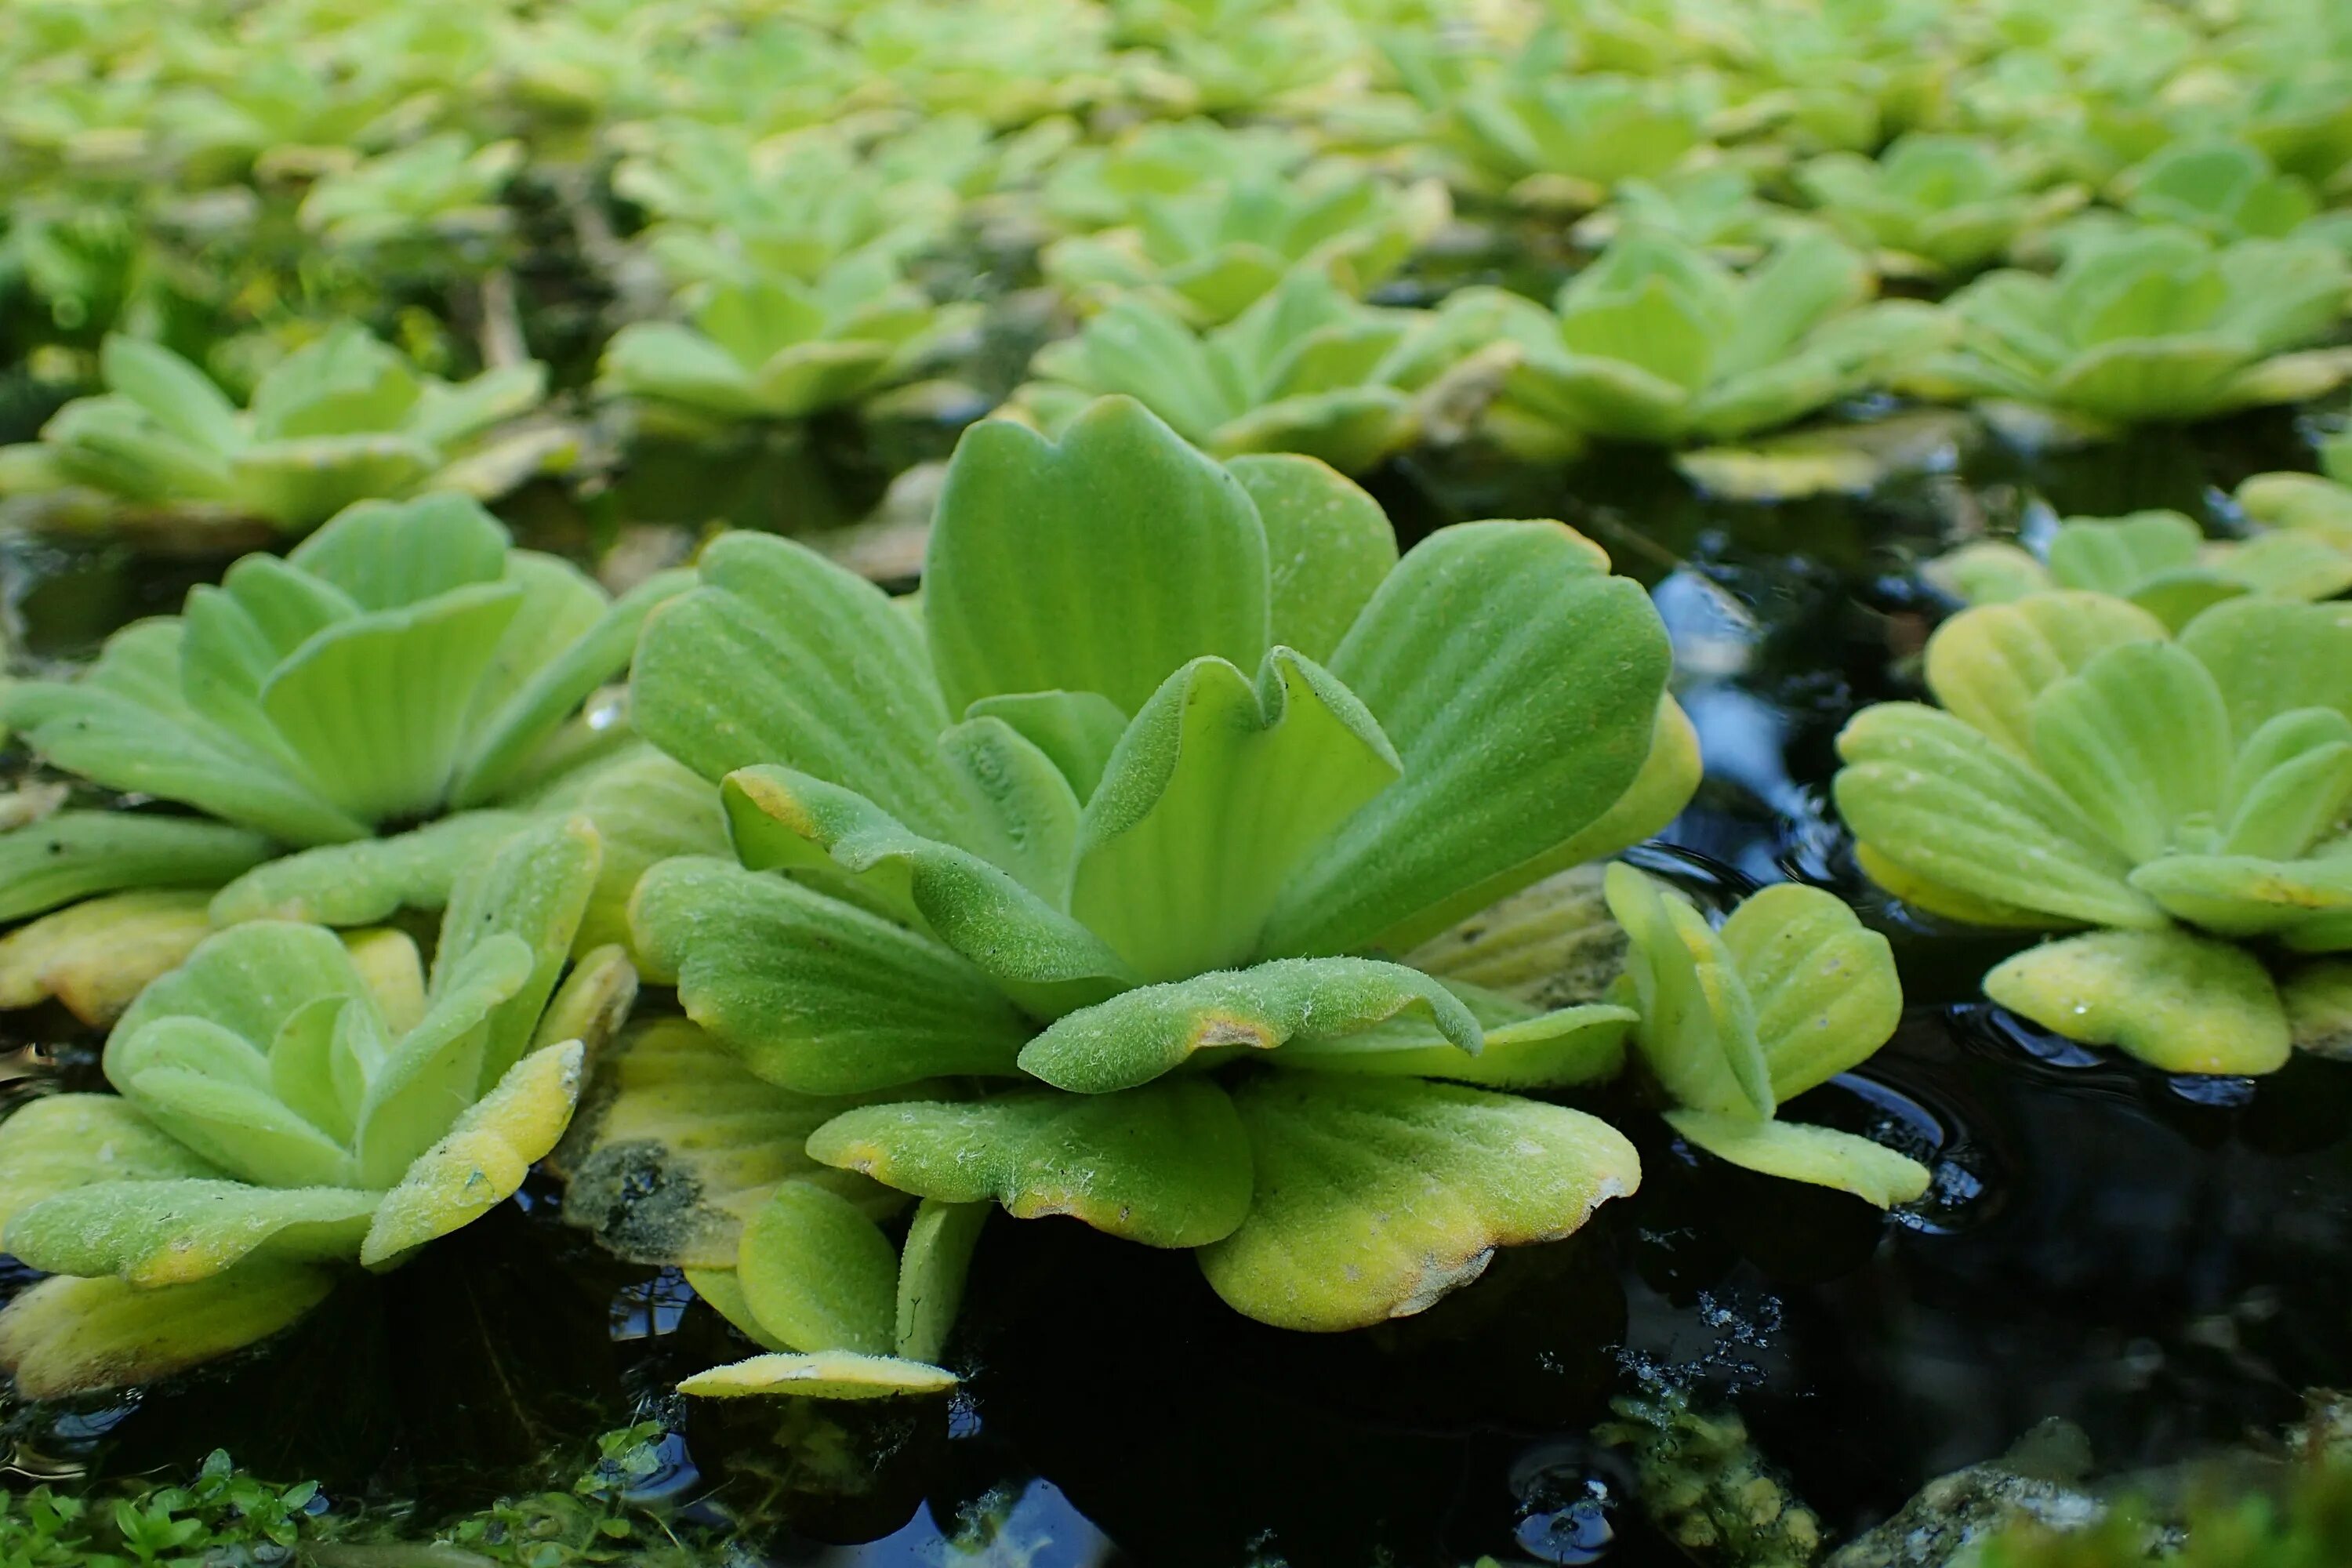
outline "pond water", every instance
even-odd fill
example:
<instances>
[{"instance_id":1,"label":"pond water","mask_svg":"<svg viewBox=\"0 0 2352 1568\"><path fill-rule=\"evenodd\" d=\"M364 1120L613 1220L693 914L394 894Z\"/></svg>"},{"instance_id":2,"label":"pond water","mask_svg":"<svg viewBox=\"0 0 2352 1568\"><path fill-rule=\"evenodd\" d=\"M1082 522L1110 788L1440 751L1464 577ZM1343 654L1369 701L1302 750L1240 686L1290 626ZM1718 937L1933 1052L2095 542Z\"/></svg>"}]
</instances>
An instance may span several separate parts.
<instances>
[{"instance_id":1,"label":"pond water","mask_svg":"<svg viewBox=\"0 0 2352 1568\"><path fill-rule=\"evenodd\" d=\"M1305 1337L1252 1324L1222 1307L1189 1259L1110 1241L1070 1221L992 1222L949 1359L971 1375L955 1401L910 1413L756 1402L687 1405L667 1392L677 1377L740 1352L677 1276L614 1262L562 1223L551 1183L384 1279L358 1280L275 1346L134 1397L5 1413L0 1458L17 1478L124 1475L189 1465L217 1446L262 1475L318 1479L337 1500L410 1499L426 1519L543 1481L546 1458L635 1418L670 1425L665 1468L639 1489L761 1522L761 1551L785 1564L1246 1564L1680 1563L1693 1559L1643 1519L1633 1449L1595 1436L1618 1402L1674 1396L1713 1419L1727 1414L1833 1541L1886 1518L1930 1478L1995 1456L2051 1416L2080 1427L2102 1472L2152 1470L2293 1420L2309 1387L2352 1384L2352 1067L2303 1058L2267 1079L2179 1079L2051 1037L1977 1000L1976 977L2015 942L1928 929L1888 910L1858 876L1825 803L1833 734L1859 705L1912 690L1909 663L1938 611L1908 584L1906 563L1969 529L2015 530L2040 515L2177 505L2226 526L2217 498L2248 472L2307 465L2303 430L2274 416L2031 461L1979 434L1868 497L1758 505L1704 500L1654 457L1601 453L1563 475L1392 467L1371 483L1409 539L1457 517L1558 515L1586 530L1652 590L1676 639L1682 700L1700 729L1710 775L1696 803L1643 863L1706 897L1790 876L1831 884L1895 939L1912 1006L1898 1037L1866 1068L1804 1097L1794 1116L1875 1133L1932 1161L1930 1197L1891 1219L1849 1197L1748 1174L1684 1148L1637 1104L1585 1096L1643 1145L1645 1183L1568 1244L1505 1253L1481 1279L1422 1316L1350 1336ZM166 608L220 563L15 542L0 550L0 604L28 654L66 658L133 616ZM817 434L730 468L727 481L788 526L860 515L899 468L942 447L937 432L834 449ZM48 1012L0 1021L0 1095L93 1081L95 1041ZM615 543L612 510L546 492L508 510L528 541L590 559Z\"/></svg>"}]
</instances>

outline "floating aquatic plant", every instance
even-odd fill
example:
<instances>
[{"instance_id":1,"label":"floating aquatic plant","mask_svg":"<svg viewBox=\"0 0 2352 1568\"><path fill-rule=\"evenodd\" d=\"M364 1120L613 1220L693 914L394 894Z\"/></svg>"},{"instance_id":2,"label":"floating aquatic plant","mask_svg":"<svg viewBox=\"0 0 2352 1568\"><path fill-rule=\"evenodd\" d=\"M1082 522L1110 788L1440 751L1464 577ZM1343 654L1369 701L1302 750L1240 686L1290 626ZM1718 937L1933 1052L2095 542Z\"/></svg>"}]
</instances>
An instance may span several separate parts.
<instances>
[{"instance_id":1,"label":"floating aquatic plant","mask_svg":"<svg viewBox=\"0 0 2352 1568\"><path fill-rule=\"evenodd\" d=\"M699 428L752 418L795 419L853 401L904 377L940 352L946 339L967 324L966 313L939 307L879 256L868 254L839 261L810 285L785 276L747 278L704 287L688 322L634 322L623 327L605 348L600 384L608 393L635 398L663 423Z\"/></svg>"},{"instance_id":2,"label":"floating aquatic plant","mask_svg":"<svg viewBox=\"0 0 2352 1568\"><path fill-rule=\"evenodd\" d=\"M1852 153L1830 153L1813 160L1798 171L1797 183L1828 221L1854 241L1879 250L1885 269L1929 277L1965 276L2001 258L2021 235L2045 226L2081 205L2088 195L2080 185L2049 184L2038 159L2004 153L1999 145L1979 138L1920 133L1900 137L1875 160Z\"/></svg>"},{"instance_id":3,"label":"floating aquatic plant","mask_svg":"<svg viewBox=\"0 0 2352 1568\"><path fill-rule=\"evenodd\" d=\"M599 869L600 840L584 819L549 821L510 839L466 874L453 893L428 973L413 941L394 929L345 936L316 925L263 920L215 934L143 992L110 1034L103 1066L118 1094L58 1094L26 1102L0 1125L0 1247L49 1276L0 1310L0 1362L33 1398L143 1382L260 1340L291 1324L333 1289L339 1263L384 1268L503 1203L562 1133L579 1095L584 1049L628 1009L636 979L620 948L595 949L562 977Z\"/></svg>"},{"instance_id":4,"label":"floating aquatic plant","mask_svg":"<svg viewBox=\"0 0 2352 1568\"><path fill-rule=\"evenodd\" d=\"M1232 321L1205 332L1192 331L1175 314L1139 294L1121 297L1087 322L1076 336L1045 346L1032 361L1033 380L1015 395L1014 406L1049 433L1057 432L1100 395L1119 394L1137 398L1192 443L1222 458L1254 452L1291 452L1315 457L1347 473L1360 473L1410 445L1420 433L1421 395L1461 357L1457 338L1429 312L1363 305L1318 269L1297 270Z\"/></svg>"},{"instance_id":5,"label":"floating aquatic plant","mask_svg":"<svg viewBox=\"0 0 2352 1568\"><path fill-rule=\"evenodd\" d=\"M699 785L679 801L674 765L626 751L626 725L579 717L583 700L626 668L639 624L655 602L686 585L682 573L656 578L616 602L569 563L510 546L505 529L468 499L439 496L352 507L282 558L256 553L230 567L219 586L196 587L180 616L141 620L113 636L93 665L72 679L20 681L0 689L0 719L47 763L90 784L191 807L196 816L68 807L0 835L0 920L58 911L0 941L0 995L21 1003L60 989L101 1017L216 923L278 916L352 927L442 904L457 874L541 811L584 809L606 826L616 878L664 847L708 843L716 820ZM628 885L604 887L596 928L609 941Z\"/></svg>"},{"instance_id":6,"label":"floating aquatic plant","mask_svg":"<svg viewBox=\"0 0 2352 1568\"><path fill-rule=\"evenodd\" d=\"M1933 308L1909 300L1872 301L1874 279L1861 256L1819 232L1791 236L1745 277L1686 243L1639 232L1627 235L1559 290L1553 311L1490 289L1464 290L1446 302L1449 312L1489 311L1517 356L1485 416L1485 427L1504 447L1530 456L1560 455L1594 437L1664 445L1727 441L1784 426L1883 383L1890 371L1944 342L1948 324Z\"/></svg>"},{"instance_id":7,"label":"floating aquatic plant","mask_svg":"<svg viewBox=\"0 0 2352 1568\"><path fill-rule=\"evenodd\" d=\"M536 406L543 395L545 369L535 363L493 370L461 384L429 376L355 324L342 322L264 374L241 410L200 370L160 345L119 336L108 339L100 358L109 393L70 402L44 426L39 443L0 448L0 494L34 494L75 486L95 490L130 509L232 523L259 520L286 533L304 533L352 502L449 489L488 498L521 481L557 453L543 429L499 441L497 427Z\"/></svg>"},{"instance_id":8,"label":"floating aquatic plant","mask_svg":"<svg viewBox=\"0 0 2352 1568\"><path fill-rule=\"evenodd\" d=\"M306 195L298 213L302 226L332 247L367 258L399 254L407 261L436 258L446 265L468 260L478 267L492 245L509 237L515 223L501 196L526 155L520 142L507 140L478 145L463 134L447 132L364 161L320 180Z\"/></svg>"},{"instance_id":9,"label":"floating aquatic plant","mask_svg":"<svg viewBox=\"0 0 2352 1568\"><path fill-rule=\"evenodd\" d=\"M1625 972L1615 993L1642 1014L1634 1037L1643 1058L1672 1103L1664 1118L1685 1139L1727 1161L1763 1173L1844 1190L1884 1208L1919 1198L1929 1184L1930 1172L1909 1156L1853 1134L1776 1119L1779 1106L1855 1067L1886 1043L1900 1020L1903 998L1886 939L1864 928L1844 902L1821 889L1781 883L1745 899L1717 929L1681 893L1622 863L1610 867L1605 886L1609 908L1630 939Z\"/></svg>"},{"instance_id":10,"label":"floating aquatic plant","mask_svg":"<svg viewBox=\"0 0 2352 1568\"><path fill-rule=\"evenodd\" d=\"M2147 609L2100 593L2068 589L1972 608L1945 623L1927 644L1925 676L1940 708L1912 702L1877 703L1853 718L1840 737L1835 796L1870 878L1917 909L1960 922L2028 931L2094 930L2026 949L1985 976L1991 998L2073 1040L2119 1047L2168 1071L2258 1075L2283 1066L2296 1037L2315 1045L2341 1032L2346 963L2315 956L2352 947L2352 605L2231 597L2200 612L2174 637Z\"/></svg>"},{"instance_id":11,"label":"floating aquatic plant","mask_svg":"<svg viewBox=\"0 0 2352 1568\"><path fill-rule=\"evenodd\" d=\"M2089 590L2131 600L2176 630L2212 604L2248 594L2305 602L2331 598L2352 587L2352 518L2338 517L2342 535L2333 535L2316 521L2301 526L2277 489L2256 486L2252 491L2257 507L2276 508L2277 526L2247 541L2208 541L2197 521L2176 510L2154 510L2111 519L2071 518L2059 521L2039 551L2002 541L1977 541L1923 564L1920 574L1932 584L1967 604L2002 603L2055 588ZM2272 480L2312 478L2276 474Z\"/></svg>"},{"instance_id":12,"label":"floating aquatic plant","mask_svg":"<svg viewBox=\"0 0 2352 1568\"><path fill-rule=\"evenodd\" d=\"M1629 179L1656 179L1671 172L1704 141L1705 116L1691 92L1679 83L1605 72L1573 77L1522 70L1494 73L1469 82L1444 102L1441 130L1476 182L1533 205L1589 209L1600 205L1615 185Z\"/></svg>"},{"instance_id":13,"label":"floating aquatic plant","mask_svg":"<svg viewBox=\"0 0 2352 1568\"><path fill-rule=\"evenodd\" d=\"M1519 1095L1613 1071L1633 1011L1603 1004L1544 1010L1383 959L1542 877L1643 838L1676 812L1696 782L1694 736L1666 695L1667 643L1648 599L1583 538L1553 522L1477 522L1442 530L1401 560L1379 507L1325 466L1289 455L1212 461L1130 400L1109 398L1077 414L1056 443L1003 420L968 432L950 466L931 537L919 616L810 552L776 537L730 535L704 553L700 585L649 620L631 684L637 724L651 741L722 787L739 861L677 858L647 874L633 905L640 953L740 1068L796 1097L854 1096L805 1136L805 1160L924 1199L902 1259L837 1186L790 1179L732 1226L749 1321L796 1356L897 1356L889 1366L765 1361L688 1386L738 1392L857 1374L896 1383L942 1328L908 1338L894 1313L912 1278L933 1302L960 1274L975 1206L1072 1215L1118 1237L1195 1252L1213 1287L1240 1311L1293 1329L1341 1330L1417 1310L1477 1274L1496 1247L1563 1236L1639 1177L1631 1145L1594 1118ZM627 1088L603 1118L608 1145L678 1110L627 1105ZM788 1147L769 1168L780 1179L807 1173Z\"/></svg>"},{"instance_id":14,"label":"floating aquatic plant","mask_svg":"<svg viewBox=\"0 0 2352 1568\"><path fill-rule=\"evenodd\" d=\"M1387 278L1450 217L1451 205L1443 183L1429 179L1404 187L1342 163L1327 162L1291 177L1255 175L1186 194L1142 200L1135 226L1058 240L1041 258L1050 279L1100 301L1131 289L1149 289L1152 300L1195 326L1228 321L1275 289L1290 271L1302 267L1328 272L1350 293L1360 295Z\"/></svg>"},{"instance_id":15,"label":"floating aquatic plant","mask_svg":"<svg viewBox=\"0 0 2352 1568\"><path fill-rule=\"evenodd\" d=\"M2159 227L2093 237L2071 247L2054 278L2010 269L1985 275L1953 296L1948 305L1963 328L1958 344L1905 378L1908 387L1937 396L1982 398L2022 405L2100 427L2138 423L2190 421L2247 407L2313 397L2339 384L2352 368L2343 353L2321 349L2295 353L2329 334L2342 316L2352 268L2328 247L2302 240L2251 240L2219 247L2186 230Z\"/></svg>"}]
</instances>

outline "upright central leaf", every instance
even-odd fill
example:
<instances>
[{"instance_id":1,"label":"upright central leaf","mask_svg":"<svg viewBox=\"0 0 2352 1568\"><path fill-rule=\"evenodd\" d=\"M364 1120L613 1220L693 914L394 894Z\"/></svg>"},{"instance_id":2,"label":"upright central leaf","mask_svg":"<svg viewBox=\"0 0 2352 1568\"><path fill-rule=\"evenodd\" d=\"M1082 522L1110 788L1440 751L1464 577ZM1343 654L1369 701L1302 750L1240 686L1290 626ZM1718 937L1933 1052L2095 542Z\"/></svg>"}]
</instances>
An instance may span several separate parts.
<instances>
[{"instance_id":1,"label":"upright central leaf","mask_svg":"<svg viewBox=\"0 0 2352 1568\"><path fill-rule=\"evenodd\" d=\"M924 609L932 655L950 713L962 714L973 700L1003 693L1062 690L1099 692L1127 712L1137 711L1171 671L1195 657L1214 656L1254 668L1268 645L1268 576L1265 532L1247 495L1231 474L1185 443L1139 403L1114 397L1091 405L1055 445L1010 422L984 422L965 435L950 467L927 559Z\"/></svg>"},{"instance_id":2,"label":"upright central leaf","mask_svg":"<svg viewBox=\"0 0 2352 1568\"><path fill-rule=\"evenodd\" d=\"M1402 765L1370 714L1335 678L1291 649L1269 653L1255 685L1223 658L1197 658L1163 682L1127 730L1083 816L1070 910L1152 982L1233 966L1249 956L1288 874L1332 831L1397 777Z\"/></svg>"}]
</instances>

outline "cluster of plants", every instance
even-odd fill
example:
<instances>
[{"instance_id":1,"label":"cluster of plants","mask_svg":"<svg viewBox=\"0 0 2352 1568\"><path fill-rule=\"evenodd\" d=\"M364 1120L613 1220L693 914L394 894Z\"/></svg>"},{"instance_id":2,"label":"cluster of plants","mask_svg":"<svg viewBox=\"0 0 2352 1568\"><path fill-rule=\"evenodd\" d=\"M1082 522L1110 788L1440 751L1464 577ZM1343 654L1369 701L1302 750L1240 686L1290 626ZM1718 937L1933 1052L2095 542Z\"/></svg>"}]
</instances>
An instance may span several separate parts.
<instances>
[{"instance_id":1,"label":"cluster of plants","mask_svg":"<svg viewBox=\"0 0 2352 1568\"><path fill-rule=\"evenodd\" d=\"M1215 452L1303 451L1358 472L1417 446L1461 443L1552 459L1604 441L1705 447L1865 408L1888 394L2032 412L2038 430L2085 434L2312 398L2345 377L2341 329L2352 280L2352 44L2325 0L2247 0L2190 10L2139 0L2082 9L2042 0L1958 11L1922 0L1846 7L1648 0L1566 10L1522 0L1477 12L1394 3L946 6L930 0L795 9L694 0L625 8L432 4L388 19L292 4L97 8L54 0L0 44L12 101L0 121L0 357L16 362L25 407L57 409L38 438L0 453L0 495L50 527L249 525L299 534L348 501L454 487L489 497L541 476L590 485L650 439L709 440L826 414L961 419L997 404L1053 431L1086 396L1124 391ZM1548 264L1505 291L1480 283L1480 260L1532 241Z\"/></svg>"},{"instance_id":2,"label":"cluster of plants","mask_svg":"<svg viewBox=\"0 0 2352 1568\"><path fill-rule=\"evenodd\" d=\"M1561 1241L1641 1184L1645 1148L1902 1208L1930 1192L1934 1150L1816 1124L1804 1100L1885 1046L1905 1006L1885 924L1986 927L2015 938L1983 992L2042 1028L2181 1074L2252 1076L2352 1041L2352 451L2237 487L2221 532L2181 512L2034 519L1924 562L1923 696L1853 715L1832 793L1871 910L1801 881L1723 896L1639 853L1691 803L1705 768L1660 610L1593 540L1556 521L1454 521L1411 544L1361 479L1439 447L1547 465L1626 445L1762 461L1790 426L1864 430L1900 400L1978 405L2009 435L2086 438L2323 398L2352 374L2352 26L2322 0L1499 4L1469 11L1411 0L540 4L96 5L22 0L0 45L0 526L236 558L75 665L21 662L0 685L0 1004L102 1031L102 1088L32 1096L0 1121L0 1248L39 1277L0 1309L0 1367L35 1401L139 1385L249 1349L544 1180L611 1254L678 1270L743 1353L678 1383L693 1397L935 1398L959 1387L958 1311L996 1210L1181 1253L1234 1311L1297 1332L1360 1331L1426 1310L1512 1247ZM517 541L534 486L599 497L663 443L723 468L762 432L842 445L907 420L956 437L922 510L919 591L894 595L799 538L715 528L609 580ZM264 1489L219 1463L193 1489L112 1511L38 1492L0 1520L26 1561L152 1561L310 1537L309 1494ZM473 1521L446 1544L491 1562L590 1562L636 1528L603 1491Z\"/></svg>"}]
</instances>

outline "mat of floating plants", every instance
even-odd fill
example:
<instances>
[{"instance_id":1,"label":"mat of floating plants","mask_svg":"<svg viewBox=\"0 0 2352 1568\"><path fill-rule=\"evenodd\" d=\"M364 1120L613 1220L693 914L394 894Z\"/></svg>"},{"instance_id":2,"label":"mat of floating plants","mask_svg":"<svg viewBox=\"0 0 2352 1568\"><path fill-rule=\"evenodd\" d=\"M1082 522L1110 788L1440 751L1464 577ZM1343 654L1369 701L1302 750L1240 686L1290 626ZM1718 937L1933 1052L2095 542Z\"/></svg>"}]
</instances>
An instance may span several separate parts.
<instances>
[{"instance_id":1,"label":"mat of floating plants","mask_svg":"<svg viewBox=\"0 0 2352 1568\"><path fill-rule=\"evenodd\" d=\"M2297 0L9 0L0 27L0 1552L5 1568L2339 1568L2352 1554L2352 9Z\"/></svg>"}]
</instances>

